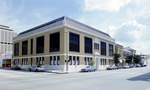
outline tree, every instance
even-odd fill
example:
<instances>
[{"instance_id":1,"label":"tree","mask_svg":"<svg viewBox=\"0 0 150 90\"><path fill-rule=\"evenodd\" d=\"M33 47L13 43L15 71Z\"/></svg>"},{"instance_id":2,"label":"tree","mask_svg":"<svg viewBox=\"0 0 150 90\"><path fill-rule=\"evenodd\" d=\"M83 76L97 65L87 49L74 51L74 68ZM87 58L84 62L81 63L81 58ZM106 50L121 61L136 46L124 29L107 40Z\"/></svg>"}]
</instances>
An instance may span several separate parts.
<instances>
[{"instance_id":1,"label":"tree","mask_svg":"<svg viewBox=\"0 0 150 90\"><path fill-rule=\"evenodd\" d=\"M141 62L141 56L139 55L134 55L133 57L133 61L137 64Z\"/></svg>"},{"instance_id":2,"label":"tree","mask_svg":"<svg viewBox=\"0 0 150 90\"><path fill-rule=\"evenodd\" d=\"M12 64L15 65L16 65L15 60L13 60Z\"/></svg>"},{"instance_id":3,"label":"tree","mask_svg":"<svg viewBox=\"0 0 150 90\"><path fill-rule=\"evenodd\" d=\"M126 63L131 64L132 63L133 55L130 55L126 56L125 61L126 59Z\"/></svg>"},{"instance_id":4,"label":"tree","mask_svg":"<svg viewBox=\"0 0 150 90\"><path fill-rule=\"evenodd\" d=\"M37 66L39 67L43 65L41 64L40 63L39 57L37 61Z\"/></svg>"},{"instance_id":5,"label":"tree","mask_svg":"<svg viewBox=\"0 0 150 90\"><path fill-rule=\"evenodd\" d=\"M93 60L89 60L89 64L90 66L94 66L95 62Z\"/></svg>"},{"instance_id":6,"label":"tree","mask_svg":"<svg viewBox=\"0 0 150 90\"><path fill-rule=\"evenodd\" d=\"M114 55L113 60L114 62L116 66L117 66L117 65L120 61L119 62L119 58L121 55L117 53L113 53L113 57Z\"/></svg>"}]
</instances>

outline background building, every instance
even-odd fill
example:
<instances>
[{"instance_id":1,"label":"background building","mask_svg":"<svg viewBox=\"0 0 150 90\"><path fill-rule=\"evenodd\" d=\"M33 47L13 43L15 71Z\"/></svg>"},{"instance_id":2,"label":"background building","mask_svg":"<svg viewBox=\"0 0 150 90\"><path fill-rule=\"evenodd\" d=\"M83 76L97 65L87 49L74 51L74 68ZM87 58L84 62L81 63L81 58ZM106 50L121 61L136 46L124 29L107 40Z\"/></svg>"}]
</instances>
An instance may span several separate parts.
<instances>
[{"instance_id":1,"label":"background building","mask_svg":"<svg viewBox=\"0 0 150 90\"><path fill-rule=\"evenodd\" d=\"M131 55L135 55L136 54L136 50L133 49L129 47L125 47L124 49L123 47L123 53L124 63L125 61L126 56ZM124 65L126 64L125 62Z\"/></svg>"},{"instance_id":2,"label":"background building","mask_svg":"<svg viewBox=\"0 0 150 90\"><path fill-rule=\"evenodd\" d=\"M119 59L120 63L120 64L124 63L123 48L123 46L116 43L115 46L115 52L121 55Z\"/></svg>"},{"instance_id":3,"label":"background building","mask_svg":"<svg viewBox=\"0 0 150 90\"><path fill-rule=\"evenodd\" d=\"M13 41L13 37L17 36L17 33L13 31L15 30L9 28L8 26L0 25L0 56L1 56L4 57L6 57L4 56L7 51L8 53L13 51L12 50L13 44L12 46ZM4 60L6 59L3 59L0 57L0 67L3 66L7 65L5 66L11 65L9 64L5 64ZM11 56L9 57L12 57L12 53ZM9 55L6 56L7 58L8 56ZM11 60L11 58L8 59Z\"/></svg>"},{"instance_id":4,"label":"background building","mask_svg":"<svg viewBox=\"0 0 150 90\"><path fill-rule=\"evenodd\" d=\"M13 47L14 51L13 55L14 59L22 69L27 69L31 67L32 65L36 65L39 59L41 63L45 70L50 70L48 69L55 70L63 70L61 69L67 70L66 68L66 64L65 60L67 59L66 57L68 56L68 60L70 61L68 64L68 71L78 71L85 67L89 64L89 60L94 60L95 62L95 66L99 69L103 69L112 64L113 54L113 53L115 49L115 40L108 35L108 34L81 23L67 17L62 17L41 25L28 30L21 33L16 37L14 38ZM68 40L68 44L66 44L67 42Z\"/></svg>"},{"instance_id":5,"label":"background building","mask_svg":"<svg viewBox=\"0 0 150 90\"><path fill-rule=\"evenodd\" d=\"M143 54L139 56L141 56L141 62L143 65L150 66L150 55L147 55Z\"/></svg>"}]
</instances>

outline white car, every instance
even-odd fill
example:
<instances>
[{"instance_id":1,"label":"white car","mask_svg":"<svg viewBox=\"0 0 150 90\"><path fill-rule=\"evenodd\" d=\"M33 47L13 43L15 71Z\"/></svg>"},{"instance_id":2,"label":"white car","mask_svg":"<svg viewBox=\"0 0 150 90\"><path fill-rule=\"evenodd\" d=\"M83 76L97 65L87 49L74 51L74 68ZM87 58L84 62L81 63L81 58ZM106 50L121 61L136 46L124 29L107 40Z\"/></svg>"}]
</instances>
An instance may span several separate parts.
<instances>
[{"instance_id":1,"label":"white car","mask_svg":"<svg viewBox=\"0 0 150 90\"><path fill-rule=\"evenodd\" d=\"M81 72L87 72L96 71L98 69L94 66L88 66L83 69L81 69Z\"/></svg>"},{"instance_id":2,"label":"white car","mask_svg":"<svg viewBox=\"0 0 150 90\"><path fill-rule=\"evenodd\" d=\"M36 72L40 71L44 71L44 68L40 66L41 67L37 66L31 66L33 67L29 68L29 71L36 71Z\"/></svg>"},{"instance_id":3,"label":"white car","mask_svg":"<svg viewBox=\"0 0 150 90\"><path fill-rule=\"evenodd\" d=\"M126 65L121 68L125 68L123 69L128 68L129 68L129 65Z\"/></svg>"}]
</instances>

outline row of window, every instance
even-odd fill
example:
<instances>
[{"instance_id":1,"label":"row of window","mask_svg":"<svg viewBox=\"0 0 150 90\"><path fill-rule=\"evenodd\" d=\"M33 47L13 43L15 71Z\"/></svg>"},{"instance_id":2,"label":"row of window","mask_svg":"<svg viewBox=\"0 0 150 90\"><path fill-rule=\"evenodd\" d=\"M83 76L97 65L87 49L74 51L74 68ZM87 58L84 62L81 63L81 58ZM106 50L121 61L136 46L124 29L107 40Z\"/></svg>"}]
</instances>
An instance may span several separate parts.
<instances>
[{"instance_id":1,"label":"row of window","mask_svg":"<svg viewBox=\"0 0 150 90\"><path fill-rule=\"evenodd\" d=\"M100 64L102 65L106 65L106 59L101 59L100 62L101 60Z\"/></svg>"},{"instance_id":2,"label":"row of window","mask_svg":"<svg viewBox=\"0 0 150 90\"><path fill-rule=\"evenodd\" d=\"M89 57L85 57L84 59L84 63L85 65L89 65L89 61L93 59Z\"/></svg>"},{"instance_id":3,"label":"row of window","mask_svg":"<svg viewBox=\"0 0 150 90\"><path fill-rule=\"evenodd\" d=\"M113 65L113 60L111 59L109 59L109 65Z\"/></svg>"},{"instance_id":4,"label":"row of window","mask_svg":"<svg viewBox=\"0 0 150 90\"><path fill-rule=\"evenodd\" d=\"M106 59L101 59L101 63L100 61L101 65L106 65ZM109 59L109 65L113 65L113 60L111 59Z\"/></svg>"},{"instance_id":5,"label":"row of window","mask_svg":"<svg viewBox=\"0 0 150 90\"><path fill-rule=\"evenodd\" d=\"M80 52L80 36L77 34L70 32L69 33L69 51ZM60 51L60 32L55 32L57 33L53 33L49 35L50 41L49 41L50 43L49 48L50 46L49 51L49 52L53 52ZM37 37L36 40L36 51L37 55L39 53L44 53L44 38L46 37L42 36L41 37ZM93 54L92 53L93 50L92 49L93 46L92 45L93 40L92 42L92 38L86 37L84 37L84 47L85 53ZM23 41L22 44L22 55L27 55L28 53L28 41L26 40L27 41ZM106 42L102 42L100 43L101 47L101 55L106 55ZM16 43L14 46L14 56L18 56L19 54L19 43ZM113 56L113 45L111 44L109 44L109 56ZM31 39L31 54L33 54L33 39ZM94 49L99 50L99 44L95 43L94 44Z\"/></svg>"},{"instance_id":6,"label":"row of window","mask_svg":"<svg viewBox=\"0 0 150 90\"><path fill-rule=\"evenodd\" d=\"M50 65L60 65L60 56L50 56ZM69 65L79 65L79 57L77 56L69 56ZM36 60L36 64L40 63L40 64L44 65L44 57L37 57ZM93 59L89 57L85 57L84 60L84 65L89 65L89 60L91 60ZM23 58L22 61L22 65L28 65L28 58ZM100 59L100 64L102 65L106 65L106 59ZM15 64L18 65L19 65L19 59L13 59L15 60ZM113 60L111 59L109 59L109 65L113 65ZM33 63L33 58L31 58L31 67Z\"/></svg>"},{"instance_id":7,"label":"row of window","mask_svg":"<svg viewBox=\"0 0 150 90\"><path fill-rule=\"evenodd\" d=\"M5 44L14 45L12 43L2 42L0 42L1 44Z\"/></svg>"},{"instance_id":8,"label":"row of window","mask_svg":"<svg viewBox=\"0 0 150 90\"><path fill-rule=\"evenodd\" d=\"M69 65L79 65L79 57L77 56L69 56Z\"/></svg>"},{"instance_id":9,"label":"row of window","mask_svg":"<svg viewBox=\"0 0 150 90\"><path fill-rule=\"evenodd\" d=\"M60 65L60 57L58 56L50 56L50 65Z\"/></svg>"},{"instance_id":10,"label":"row of window","mask_svg":"<svg viewBox=\"0 0 150 90\"><path fill-rule=\"evenodd\" d=\"M16 65L19 65L19 59L15 59L14 61Z\"/></svg>"}]
</instances>

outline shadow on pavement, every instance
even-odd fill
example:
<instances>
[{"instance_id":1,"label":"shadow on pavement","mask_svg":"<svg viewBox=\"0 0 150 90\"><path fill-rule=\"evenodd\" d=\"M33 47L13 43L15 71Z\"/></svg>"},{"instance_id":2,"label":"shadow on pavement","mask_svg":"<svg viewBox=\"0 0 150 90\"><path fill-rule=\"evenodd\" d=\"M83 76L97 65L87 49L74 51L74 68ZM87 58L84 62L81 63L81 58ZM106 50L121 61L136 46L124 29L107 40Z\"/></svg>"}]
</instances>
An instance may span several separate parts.
<instances>
[{"instance_id":1,"label":"shadow on pavement","mask_svg":"<svg viewBox=\"0 0 150 90\"><path fill-rule=\"evenodd\" d=\"M150 82L150 73L146 73L146 74L141 75L127 79L127 80L134 81L145 81Z\"/></svg>"}]
</instances>

